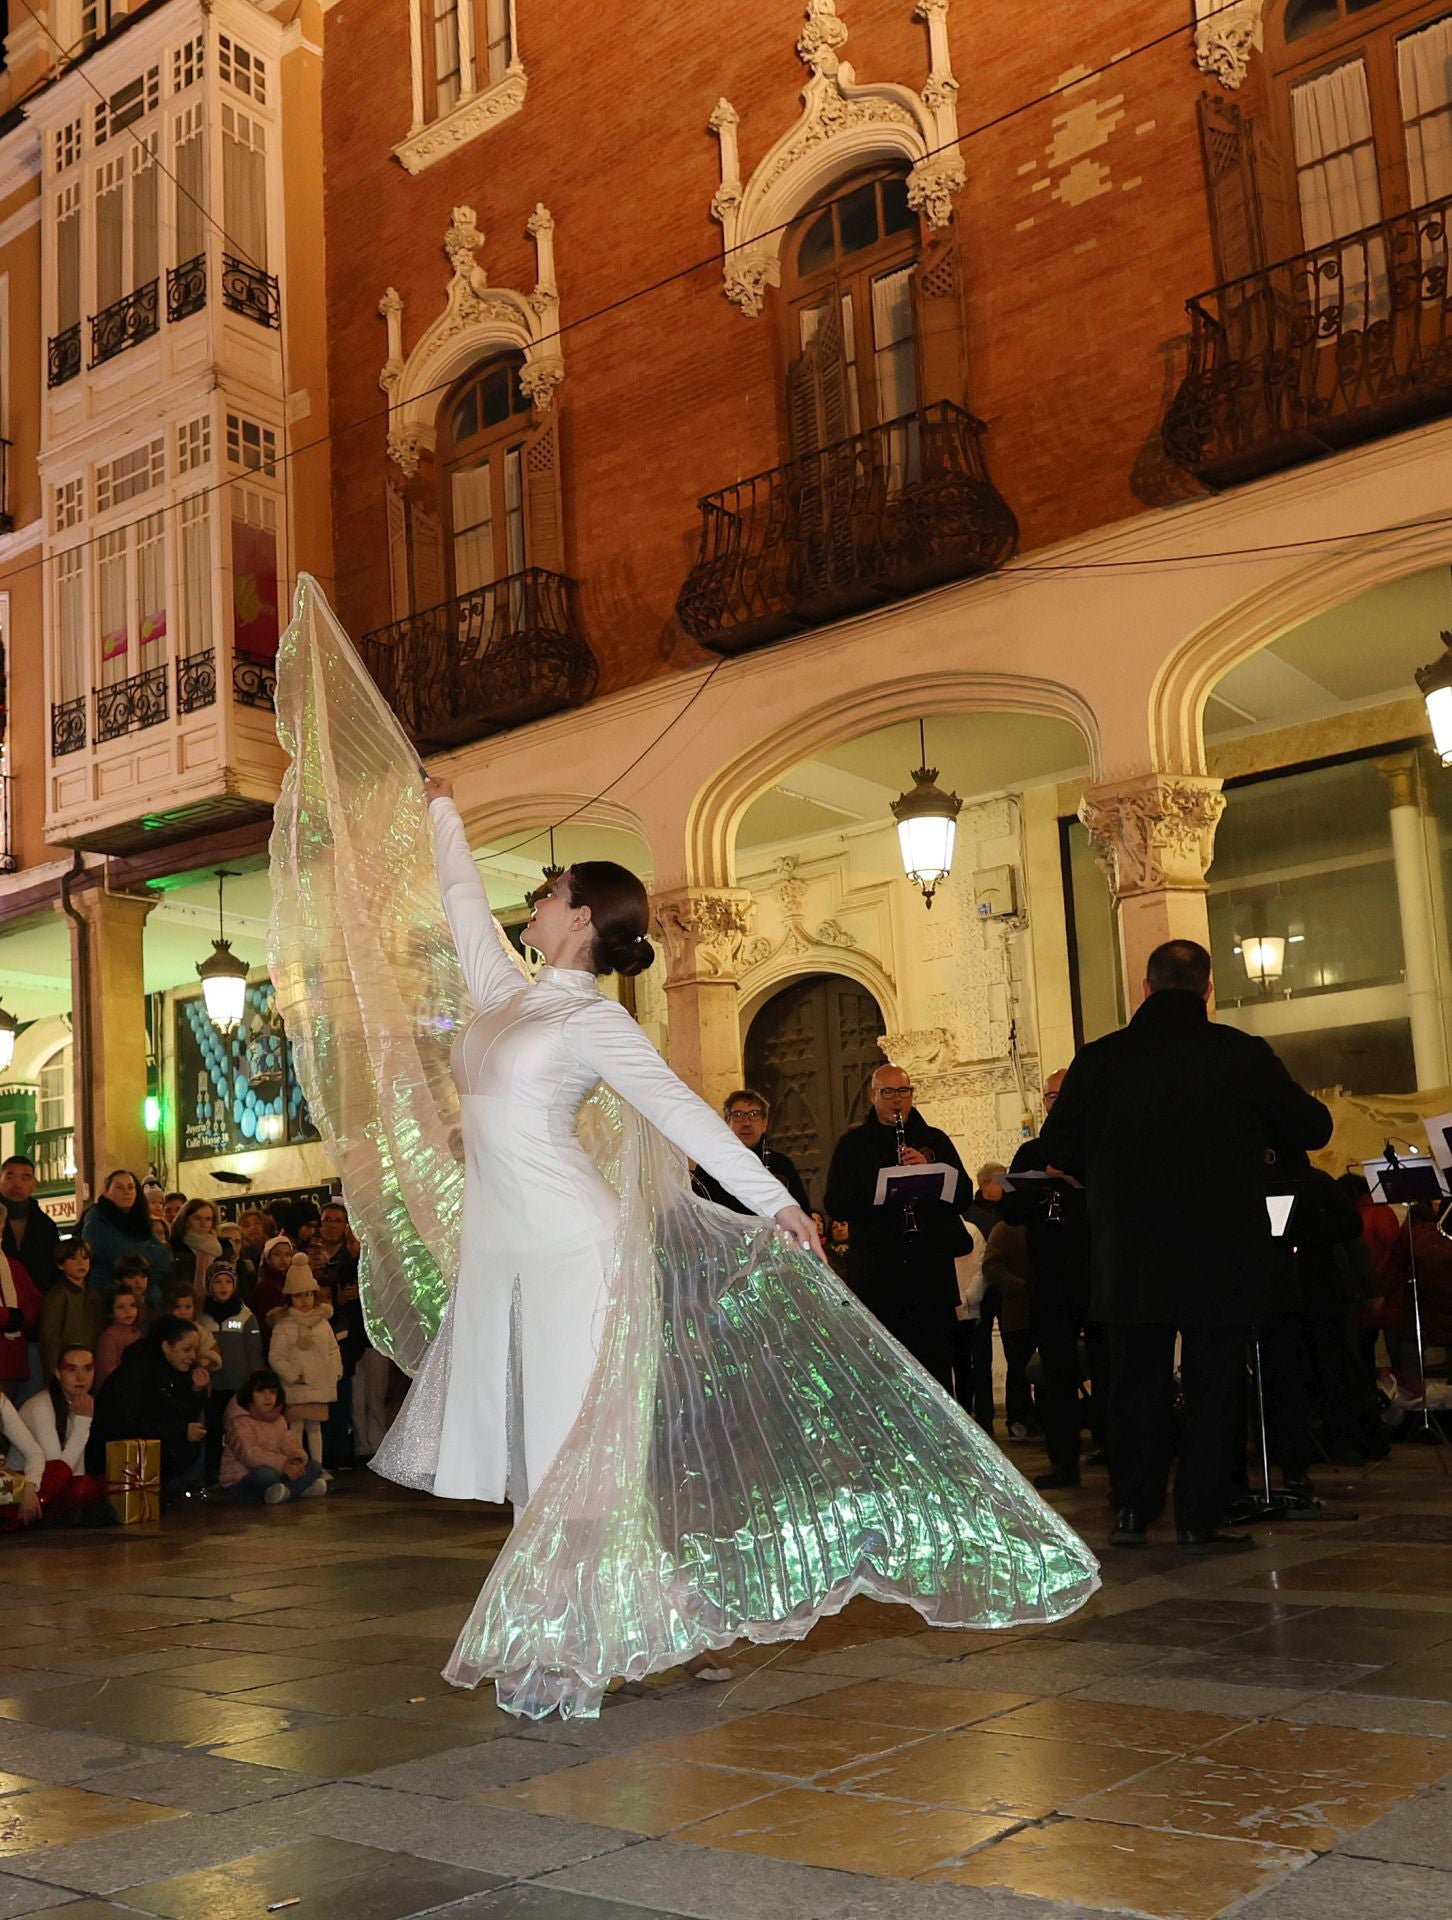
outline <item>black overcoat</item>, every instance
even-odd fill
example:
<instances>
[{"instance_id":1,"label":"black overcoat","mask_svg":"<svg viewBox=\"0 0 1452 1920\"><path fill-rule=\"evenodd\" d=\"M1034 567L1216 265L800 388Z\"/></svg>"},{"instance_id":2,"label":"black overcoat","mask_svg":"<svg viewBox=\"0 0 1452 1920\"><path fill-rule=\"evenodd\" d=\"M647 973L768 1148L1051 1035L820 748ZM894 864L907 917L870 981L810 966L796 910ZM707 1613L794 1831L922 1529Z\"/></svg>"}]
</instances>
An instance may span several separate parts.
<instances>
[{"instance_id":1,"label":"black overcoat","mask_svg":"<svg viewBox=\"0 0 1452 1920\"><path fill-rule=\"evenodd\" d=\"M901 1339L900 1322L927 1308L950 1316L959 1299L954 1259L969 1251L971 1243L961 1217L972 1201L972 1184L952 1140L913 1109L904 1126L906 1144L959 1171L959 1184L954 1204L919 1200L914 1210L919 1232L906 1235L901 1209L873 1204L879 1170L898 1163L895 1129L879 1122L874 1111L840 1138L831 1158L825 1196L827 1216L851 1223L847 1284Z\"/></svg>"},{"instance_id":2,"label":"black overcoat","mask_svg":"<svg viewBox=\"0 0 1452 1920\"><path fill-rule=\"evenodd\" d=\"M1110 1324L1245 1325L1259 1321L1272 1305L1273 1248L1266 1206L1266 1149L1317 1149L1330 1139L1333 1122L1325 1106L1297 1085L1264 1039L1209 1020L1203 999L1191 992L1169 988L1147 998L1126 1028L1089 1044L1076 1056L1039 1137L1048 1161L1085 1181L1091 1227L1092 1317Z\"/></svg>"}]
</instances>

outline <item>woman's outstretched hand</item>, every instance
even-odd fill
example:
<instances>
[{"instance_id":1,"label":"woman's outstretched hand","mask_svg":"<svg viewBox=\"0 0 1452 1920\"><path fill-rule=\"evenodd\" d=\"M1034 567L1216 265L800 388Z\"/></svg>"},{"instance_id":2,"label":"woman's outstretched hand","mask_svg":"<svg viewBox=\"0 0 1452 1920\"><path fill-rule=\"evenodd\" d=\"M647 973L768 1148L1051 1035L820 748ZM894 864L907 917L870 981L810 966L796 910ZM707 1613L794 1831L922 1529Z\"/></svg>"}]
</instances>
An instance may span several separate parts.
<instances>
[{"instance_id":1,"label":"woman's outstretched hand","mask_svg":"<svg viewBox=\"0 0 1452 1920\"><path fill-rule=\"evenodd\" d=\"M777 1213L775 1219L779 1228L795 1245L809 1249L817 1254L818 1258L824 1257L821 1239L815 1224L807 1213L797 1206L790 1206Z\"/></svg>"},{"instance_id":2,"label":"woman's outstretched hand","mask_svg":"<svg viewBox=\"0 0 1452 1920\"><path fill-rule=\"evenodd\" d=\"M424 789L426 801L431 802L437 798L453 799L454 792L451 780L425 776Z\"/></svg>"}]
</instances>

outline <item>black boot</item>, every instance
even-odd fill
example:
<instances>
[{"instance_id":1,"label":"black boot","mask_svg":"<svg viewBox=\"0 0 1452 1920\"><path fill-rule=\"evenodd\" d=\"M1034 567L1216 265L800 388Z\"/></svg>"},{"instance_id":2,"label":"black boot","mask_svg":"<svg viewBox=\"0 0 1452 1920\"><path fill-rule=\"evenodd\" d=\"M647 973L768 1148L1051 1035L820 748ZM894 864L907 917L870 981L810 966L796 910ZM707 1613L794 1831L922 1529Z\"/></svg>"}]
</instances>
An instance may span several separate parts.
<instances>
[{"instance_id":1,"label":"black boot","mask_svg":"<svg viewBox=\"0 0 1452 1920\"><path fill-rule=\"evenodd\" d=\"M1116 1513L1115 1523L1110 1535L1110 1544L1119 1547L1144 1547L1147 1543L1147 1528L1141 1516L1133 1508L1119 1508Z\"/></svg>"}]
</instances>

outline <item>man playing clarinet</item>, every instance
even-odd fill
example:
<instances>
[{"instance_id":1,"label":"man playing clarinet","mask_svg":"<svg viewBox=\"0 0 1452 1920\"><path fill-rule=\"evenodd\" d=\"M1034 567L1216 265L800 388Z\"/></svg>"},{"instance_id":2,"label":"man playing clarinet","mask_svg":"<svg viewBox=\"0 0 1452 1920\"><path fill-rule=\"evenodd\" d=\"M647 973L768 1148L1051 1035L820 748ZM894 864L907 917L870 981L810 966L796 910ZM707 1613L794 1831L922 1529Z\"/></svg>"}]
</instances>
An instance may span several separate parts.
<instances>
[{"instance_id":1,"label":"man playing clarinet","mask_svg":"<svg viewBox=\"0 0 1452 1920\"><path fill-rule=\"evenodd\" d=\"M895 1065L882 1065L871 1078L871 1109L862 1124L848 1130L836 1144L828 1174L825 1199L827 1216L851 1223L847 1279L857 1296L936 1380L951 1391L958 1291L954 1260L971 1249L963 1218L973 1198L972 1184L949 1135L929 1125L913 1105L913 1087L906 1071ZM942 1163L957 1170L958 1187L951 1203L936 1197L875 1204L879 1173L884 1167L924 1165Z\"/></svg>"}]
</instances>

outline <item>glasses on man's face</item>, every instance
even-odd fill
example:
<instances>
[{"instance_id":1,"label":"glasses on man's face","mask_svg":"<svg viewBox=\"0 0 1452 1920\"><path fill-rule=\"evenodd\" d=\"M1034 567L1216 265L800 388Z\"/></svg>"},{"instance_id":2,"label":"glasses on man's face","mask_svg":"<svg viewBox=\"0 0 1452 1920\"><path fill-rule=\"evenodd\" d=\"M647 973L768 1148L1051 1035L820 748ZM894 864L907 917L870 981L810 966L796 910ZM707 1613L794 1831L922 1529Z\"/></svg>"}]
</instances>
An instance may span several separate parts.
<instances>
[{"instance_id":1,"label":"glasses on man's face","mask_svg":"<svg viewBox=\"0 0 1452 1920\"><path fill-rule=\"evenodd\" d=\"M731 1123L740 1120L757 1120L766 1118L765 1112L762 1108L755 1106L739 1106L729 1110L728 1119Z\"/></svg>"},{"instance_id":2,"label":"glasses on man's face","mask_svg":"<svg viewBox=\"0 0 1452 1920\"><path fill-rule=\"evenodd\" d=\"M1053 1105L1058 1096L1058 1088L1045 1089L1043 1095L1043 1103L1046 1109Z\"/></svg>"},{"instance_id":3,"label":"glasses on man's face","mask_svg":"<svg viewBox=\"0 0 1452 1920\"><path fill-rule=\"evenodd\" d=\"M888 1099L911 1098L915 1090L911 1084L878 1088L873 1097Z\"/></svg>"}]
</instances>

